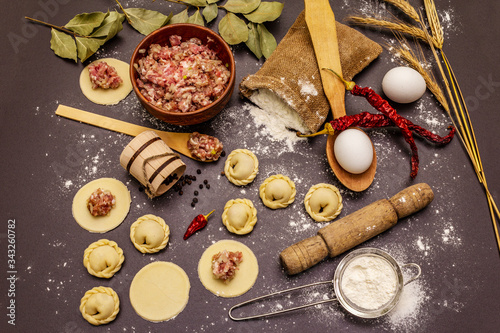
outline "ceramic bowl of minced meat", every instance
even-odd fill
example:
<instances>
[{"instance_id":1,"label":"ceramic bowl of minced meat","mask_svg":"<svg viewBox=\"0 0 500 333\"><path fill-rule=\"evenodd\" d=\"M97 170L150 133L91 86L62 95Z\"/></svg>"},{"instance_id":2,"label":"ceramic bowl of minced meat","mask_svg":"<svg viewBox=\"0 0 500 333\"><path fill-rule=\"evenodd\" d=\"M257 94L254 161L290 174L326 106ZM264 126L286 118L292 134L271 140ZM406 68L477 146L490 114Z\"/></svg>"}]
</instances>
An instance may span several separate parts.
<instances>
[{"instance_id":1,"label":"ceramic bowl of minced meat","mask_svg":"<svg viewBox=\"0 0 500 333\"><path fill-rule=\"evenodd\" d=\"M202 123L214 117L223 109L230 99L234 88L235 78L235 64L233 55L229 46L218 34L211 30L202 26L191 24L171 24L157 30L144 38L136 48L131 59L130 74L134 91L147 111L157 118L171 124L178 125L190 125Z\"/></svg>"}]
</instances>

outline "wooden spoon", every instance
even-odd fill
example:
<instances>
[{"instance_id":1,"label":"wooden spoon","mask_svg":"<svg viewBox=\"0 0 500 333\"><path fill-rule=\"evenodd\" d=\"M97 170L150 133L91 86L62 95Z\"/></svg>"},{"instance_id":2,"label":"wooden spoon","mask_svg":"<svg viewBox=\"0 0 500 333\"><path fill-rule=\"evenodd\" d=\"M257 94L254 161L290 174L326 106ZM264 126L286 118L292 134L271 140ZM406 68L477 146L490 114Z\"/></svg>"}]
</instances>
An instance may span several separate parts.
<instances>
[{"instance_id":1,"label":"wooden spoon","mask_svg":"<svg viewBox=\"0 0 500 333\"><path fill-rule=\"evenodd\" d=\"M345 88L343 83L332 73L322 69L327 68L331 69L342 76L338 43L336 28L335 17L328 0L304 0L305 6L305 18L312 41L321 76L323 88L330 105L334 119L341 117L346 115L345 108ZM333 136L329 135L326 147L327 157L330 165L337 178L343 185L352 190L358 192L362 191L368 188L373 181L376 169L376 153L373 147L374 158L372 164L368 170L360 174L353 174L346 171L340 166L335 158L333 151L333 145L336 135Z\"/></svg>"},{"instance_id":2,"label":"wooden spoon","mask_svg":"<svg viewBox=\"0 0 500 333\"><path fill-rule=\"evenodd\" d=\"M182 133L161 131L137 125L89 112L70 107L63 105L59 105L56 111L56 115L75 120L102 128L129 135L136 136L145 131L153 131L173 150L190 158L200 161L202 161L192 156L187 146L188 141L191 133ZM203 161L207 163L212 161Z\"/></svg>"}]
</instances>

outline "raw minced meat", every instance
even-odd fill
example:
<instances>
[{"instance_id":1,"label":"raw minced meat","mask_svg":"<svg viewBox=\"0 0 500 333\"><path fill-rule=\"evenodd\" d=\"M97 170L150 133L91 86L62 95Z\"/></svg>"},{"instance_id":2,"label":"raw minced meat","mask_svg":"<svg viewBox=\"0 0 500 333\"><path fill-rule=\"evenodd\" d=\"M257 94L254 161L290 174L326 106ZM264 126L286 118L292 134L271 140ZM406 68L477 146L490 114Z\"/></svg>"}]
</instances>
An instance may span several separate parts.
<instances>
[{"instance_id":1,"label":"raw minced meat","mask_svg":"<svg viewBox=\"0 0 500 333\"><path fill-rule=\"evenodd\" d=\"M152 44L147 51L147 55L139 60L134 66L138 73L137 83L142 95L153 105L172 112L190 112L209 105L222 95L228 83L231 74L226 66L208 46L202 44L201 39L193 38L183 42L180 36L173 35L169 38L170 46L162 46L158 44ZM146 54L146 49L141 51Z\"/></svg>"},{"instance_id":2,"label":"raw minced meat","mask_svg":"<svg viewBox=\"0 0 500 333\"><path fill-rule=\"evenodd\" d=\"M192 155L202 161L217 161L221 154L223 149L223 145L220 140L215 137L204 134L201 134L197 132L193 132L190 136L187 145Z\"/></svg>"},{"instance_id":3,"label":"raw minced meat","mask_svg":"<svg viewBox=\"0 0 500 333\"><path fill-rule=\"evenodd\" d=\"M105 89L115 89L119 87L123 82L122 78L118 74L115 68L111 66L104 61L99 61L88 66L90 80L92 84L92 89L96 89L100 88Z\"/></svg>"},{"instance_id":4,"label":"raw minced meat","mask_svg":"<svg viewBox=\"0 0 500 333\"><path fill-rule=\"evenodd\" d=\"M235 252L224 250L213 256L212 261L212 271L215 278L228 282L233 279L238 268L237 266L243 261L242 252L238 251Z\"/></svg>"},{"instance_id":5,"label":"raw minced meat","mask_svg":"<svg viewBox=\"0 0 500 333\"><path fill-rule=\"evenodd\" d=\"M90 196L87 201L87 207L92 216L106 216L115 205L116 201L115 197L110 191L99 188L93 192Z\"/></svg>"}]
</instances>

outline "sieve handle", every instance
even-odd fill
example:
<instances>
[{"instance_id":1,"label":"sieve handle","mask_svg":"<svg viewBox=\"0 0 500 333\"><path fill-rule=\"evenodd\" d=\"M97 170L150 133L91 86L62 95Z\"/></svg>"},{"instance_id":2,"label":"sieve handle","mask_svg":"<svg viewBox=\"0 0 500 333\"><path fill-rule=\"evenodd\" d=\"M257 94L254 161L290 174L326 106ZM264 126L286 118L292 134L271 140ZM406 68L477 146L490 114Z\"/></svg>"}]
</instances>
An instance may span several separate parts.
<instances>
[{"instance_id":1,"label":"sieve handle","mask_svg":"<svg viewBox=\"0 0 500 333\"><path fill-rule=\"evenodd\" d=\"M414 263L409 263L401 266L402 269L409 267L412 267L416 269L417 273L417 274L412 277L408 280L404 282L404 285L406 285L414 281L420 277L421 273L421 268L418 264Z\"/></svg>"},{"instance_id":2,"label":"sieve handle","mask_svg":"<svg viewBox=\"0 0 500 333\"><path fill-rule=\"evenodd\" d=\"M295 307L277 311L260 314L244 317L237 317L233 316L232 312L236 309L254 302L271 297L301 289L319 285L333 283L333 281L322 281L288 289L272 293L251 299L247 301L237 304L230 308L228 314L231 319L235 321L240 321L259 318L274 315L280 314L308 307L330 302L336 301L338 299L333 298L303 305Z\"/></svg>"}]
</instances>

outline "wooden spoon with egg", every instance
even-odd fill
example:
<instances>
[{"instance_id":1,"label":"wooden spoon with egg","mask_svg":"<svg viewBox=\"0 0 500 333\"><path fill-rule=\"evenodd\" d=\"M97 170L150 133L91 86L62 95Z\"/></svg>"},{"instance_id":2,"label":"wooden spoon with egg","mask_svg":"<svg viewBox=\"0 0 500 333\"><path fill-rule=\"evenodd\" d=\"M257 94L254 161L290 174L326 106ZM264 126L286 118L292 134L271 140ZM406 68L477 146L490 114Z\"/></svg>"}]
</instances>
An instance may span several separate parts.
<instances>
[{"instance_id":1,"label":"wooden spoon with egg","mask_svg":"<svg viewBox=\"0 0 500 333\"><path fill-rule=\"evenodd\" d=\"M201 161L193 156L187 146L187 143L190 138L191 133L182 133L162 131L153 129L146 127L133 124L119 120L89 112L63 105L59 105L55 114L60 116L92 125L102 128L132 136L136 136L145 131L149 131L153 130L171 149L190 158ZM207 160L203 162L212 162L212 160Z\"/></svg>"},{"instance_id":2,"label":"wooden spoon with egg","mask_svg":"<svg viewBox=\"0 0 500 333\"><path fill-rule=\"evenodd\" d=\"M335 17L328 0L304 0L305 6L305 19L312 41L322 80L323 89L331 107L332 113L335 119L346 115L345 108L345 88L343 83L334 75L328 71L322 70L324 68L329 68L342 75L337 35L336 28ZM373 159L369 168L362 173L356 174L347 171L341 167L336 158L334 152L334 146L336 138L340 133L333 135L329 135L327 140L326 151L329 163L338 180L345 186L353 191L358 192L362 191L368 188L373 181L376 171L376 153L372 143Z\"/></svg>"}]
</instances>

